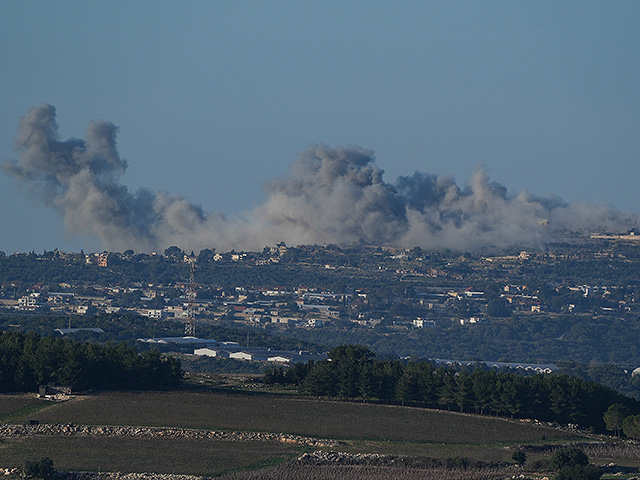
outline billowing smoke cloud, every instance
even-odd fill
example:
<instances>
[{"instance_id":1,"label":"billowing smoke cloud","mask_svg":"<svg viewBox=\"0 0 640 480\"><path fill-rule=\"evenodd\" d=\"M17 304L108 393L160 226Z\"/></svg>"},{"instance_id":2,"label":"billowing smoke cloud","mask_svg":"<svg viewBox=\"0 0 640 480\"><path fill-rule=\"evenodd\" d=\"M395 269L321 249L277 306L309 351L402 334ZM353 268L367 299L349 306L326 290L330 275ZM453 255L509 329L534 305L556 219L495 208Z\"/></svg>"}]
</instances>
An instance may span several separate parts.
<instances>
[{"instance_id":1,"label":"billowing smoke cloud","mask_svg":"<svg viewBox=\"0 0 640 480\"><path fill-rule=\"evenodd\" d=\"M92 122L86 130L86 140L73 139L61 141L57 132L55 107L41 105L29 111L21 121L16 144L21 153L19 161L5 161L3 167L9 174L30 184L44 201L62 215L69 231L96 235L108 250L133 249L139 251L161 250L173 244L189 251L213 247L219 250L254 250L283 241L290 245L333 243L341 245L356 243L461 250L493 249L511 246L538 247L556 239L564 231L625 230L638 227L638 218L607 207L598 207L582 204L567 204L557 197L535 197L524 192L512 197L503 186L490 181L482 169L476 172L467 187L459 187L452 177L444 177L417 172L400 178L395 186L383 181L383 171L375 166L372 152L358 148L333 148L318 146L302 153L294 163L288 176L267 185L268 200L241 219L228 220L221 214L208 214L183 196L145 190L131 192L119 181L128 166L116 149L117 127L110 122Z\"/></svg>"}]
</instances>

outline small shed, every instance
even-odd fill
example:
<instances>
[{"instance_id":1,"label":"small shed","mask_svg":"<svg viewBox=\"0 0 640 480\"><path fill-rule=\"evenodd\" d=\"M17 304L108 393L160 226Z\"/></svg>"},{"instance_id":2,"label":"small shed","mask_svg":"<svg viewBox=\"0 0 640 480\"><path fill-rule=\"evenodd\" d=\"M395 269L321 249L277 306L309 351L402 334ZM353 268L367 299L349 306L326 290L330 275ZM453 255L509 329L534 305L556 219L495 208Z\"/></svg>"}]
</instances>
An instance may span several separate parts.
<instances>
[{"instance_id":1,"label":"small shed","mask_svg":"<svg viewBox=\"0 0 640 480\"><path fill-rule=\"evenodd\" d=\"M72 386L60 386L53 384L48 384L46 385L39 385L39 397L51 397L65 395L72 395Z\"/></svg>"}]
</instances>

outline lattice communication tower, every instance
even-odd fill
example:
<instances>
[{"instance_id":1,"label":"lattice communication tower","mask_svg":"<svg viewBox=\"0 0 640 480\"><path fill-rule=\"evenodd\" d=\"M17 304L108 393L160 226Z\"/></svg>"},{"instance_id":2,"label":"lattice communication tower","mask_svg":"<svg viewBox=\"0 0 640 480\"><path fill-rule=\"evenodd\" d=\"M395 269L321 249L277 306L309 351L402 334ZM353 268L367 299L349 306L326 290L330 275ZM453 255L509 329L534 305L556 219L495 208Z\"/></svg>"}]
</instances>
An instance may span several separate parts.
<instances>
[{"instance_id":1,"label":"lattice communication tower","mask_svg":"<svg viewBox=\"0 0 640 480\"><path fill-rule=\"evenodd\" d=\"M196 333L195 304L196 293L195 274L195 268L197 257L188 257L188 261L190 264L190 277L187 292L187 299L188 303L187 308L187 318L185 324L185 336L195 337Z\"/></svg>"}]
</instances>

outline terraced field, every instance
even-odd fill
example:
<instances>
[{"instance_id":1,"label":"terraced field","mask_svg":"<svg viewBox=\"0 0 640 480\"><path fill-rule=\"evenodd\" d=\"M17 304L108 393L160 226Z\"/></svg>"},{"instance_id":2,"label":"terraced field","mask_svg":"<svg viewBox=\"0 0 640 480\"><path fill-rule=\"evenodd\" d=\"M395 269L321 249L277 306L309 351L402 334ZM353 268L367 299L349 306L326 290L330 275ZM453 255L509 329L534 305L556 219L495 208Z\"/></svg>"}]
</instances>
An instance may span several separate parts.
<instances>
[{"instance_id":1,"label":"terraced field","mask_svg":"<svg viewBox=\"0 0 640 480\"><path fill-rule=\"evenodd\" d=\"M353 455L374 453L411 459L461 457L488 462L511 462L511 448L521 445L559 444L586 440L577 434L530 423L418 408L332 401L270 394L190 392L179 391L159 393L108 393L78 396L62 403L45 403L32 397L0 395L0 414L4 423L29 424L139 426L152 427L160 431L164 428L196 429L206 431L275 433L314 439L330 439L338 441L317 444L271 436L230 435L226 437L147 435L89 435L75 432L59 435L36 433L7 436L0 439L0 467L20 466L27 459L50 456L57 470L71 470L174 473L203 476L240 475L237 471L251 471L297 458L318 449L338 451Z\"/></svg>"}]
</instances>

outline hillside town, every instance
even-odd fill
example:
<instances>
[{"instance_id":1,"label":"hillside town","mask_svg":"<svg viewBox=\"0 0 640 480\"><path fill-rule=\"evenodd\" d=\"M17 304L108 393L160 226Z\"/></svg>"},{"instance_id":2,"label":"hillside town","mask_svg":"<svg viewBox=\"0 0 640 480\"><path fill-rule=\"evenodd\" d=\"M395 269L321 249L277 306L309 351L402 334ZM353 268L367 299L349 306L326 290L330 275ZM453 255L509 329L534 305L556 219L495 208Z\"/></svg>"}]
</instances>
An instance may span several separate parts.
<instances>
[{"instance_id":1,"label":"hillside town","mask_svg":"<svg viewBox=\"0 0 640 480\"><path fill-rule=\"evenodd\" d=\"M69 276L58 283L41 277L34 281L10 279L10 268L4 268L0 293L0 308L22 312L79 315L102 313L130 312L154 320L195 318L200 322L230 321L238 324L269 329L315 329L350 321L371 329L381 325L396 329L434 328L440 322L455 322L464 325L480 325L497 317L517 316L524 318L535 316L574 313L623 316L637 312L640 299L637 276L616 275L600 278L590 274L593 283L584 283L580 265L602 264L615 272L619 265L630 266L637 260L627 253L637 251L637 237L628 235L615 237L593 236L590 244L544 252L522 251L510 255L482 256L428 253L418 249L395 249L367 248L342 250L335 246L287 248L283 243L260 252L228 252L202 251L197 257L170 246L163 254L135 254L131 251L90 254L67 253L59 251L4 256L1 261L8 264L15 259L43 265L46 278L46 266L77 267L114 274L94 282ZM280 269L281 279L255 277L256 283L216 283L216 270L259 270L266 272L285 263L288 270L296 269L303 274L297 285ZM159 262L170 271L171 282L144 281L145 266L154 266ZM137 266L139 271L133 281L119 280L123 265ZM341 290L329 288L327 278L341 279ZM316 284L312 281L317 272L323 274ZM554 274L562 268L563 276Z\"/></svg>"}]
</instances>

